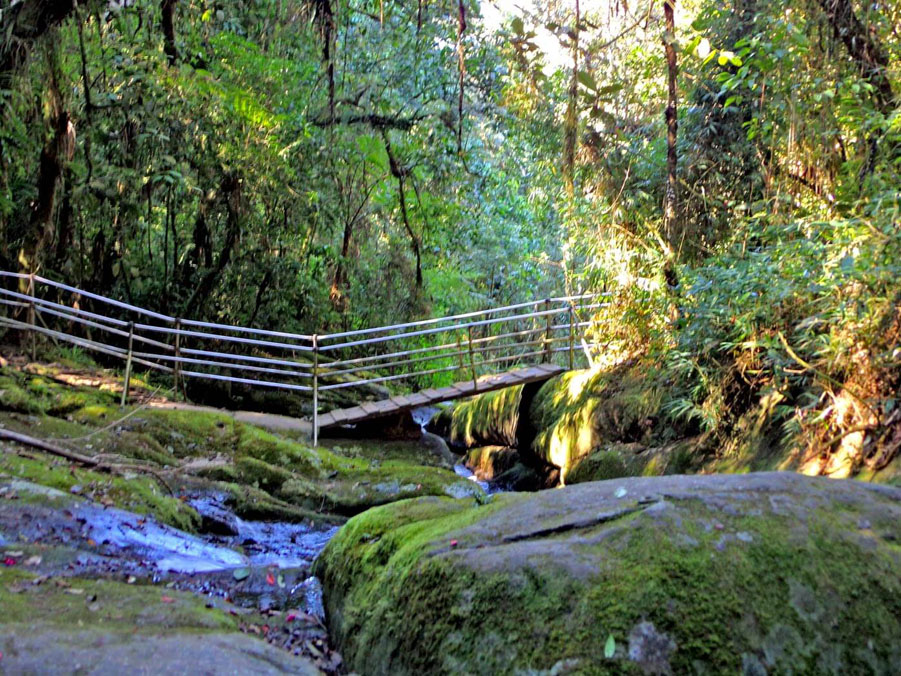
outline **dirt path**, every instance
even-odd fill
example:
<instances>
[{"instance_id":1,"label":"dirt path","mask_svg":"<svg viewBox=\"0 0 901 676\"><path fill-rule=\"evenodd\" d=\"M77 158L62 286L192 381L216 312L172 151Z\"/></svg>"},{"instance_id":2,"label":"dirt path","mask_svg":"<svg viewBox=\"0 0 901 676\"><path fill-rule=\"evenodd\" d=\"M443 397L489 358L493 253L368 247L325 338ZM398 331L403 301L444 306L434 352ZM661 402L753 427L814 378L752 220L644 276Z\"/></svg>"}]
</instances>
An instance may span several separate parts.
<instances>
[{"instance_id":1,"label":"dirt path","mask_svg":"<svg viewBox=\"0 0 901 676\"><path fill-rule=\"evenodd\" d=\"M275 414L247 411L235 411L194 404L170 401L161 398L151 400L145 404L149 408L224 414L240 422L254 425L277 431L296 431L307 435L311 434L312 426L310 422L293 417Z\"/></svg>"}]
</instances>

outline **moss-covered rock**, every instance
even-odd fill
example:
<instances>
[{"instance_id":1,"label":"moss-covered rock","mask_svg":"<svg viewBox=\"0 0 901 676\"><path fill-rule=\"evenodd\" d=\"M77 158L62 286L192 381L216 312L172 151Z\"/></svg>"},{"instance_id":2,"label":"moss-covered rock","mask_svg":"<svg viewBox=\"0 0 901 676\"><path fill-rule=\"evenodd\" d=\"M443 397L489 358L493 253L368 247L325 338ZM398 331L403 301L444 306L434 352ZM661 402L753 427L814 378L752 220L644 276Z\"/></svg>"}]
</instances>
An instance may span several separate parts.
<instances>
[{"instance_id":1,"label":"moss-covered rock","mask_svg":"<svg viewBox=\"0 0 901 676\"><path fill-rule=\"evenodd\" d=\"M602 444L599 448L587 455L577 458L566 474L566 483L570 484L637 476L657 476L667 474L682 474L697 469L699 460L704 454L698 452L698 448L704 446L704 437L688 439L657 447L647 447L639 443L616 443Z\"/></svg>"},{"instance_id":2,"label":"moss-covered rock","mask_svg":"<svg viewBox=\"0 0 901 676\"><path fill-rule=\"evenodd\" d=\"M901 490L784 473L729 476L671 476L588 483L533 495L497 495L487 506L433 498L401 502L374 509L350 520L317 560L315 571L323 581L329 625L350 667L373 674L570 672L594 673L898 673L901 662Z\"/></svg>"},{"instance_id":3,"label":"moss-covered rock","mask_svg":"<svg viewBox=\"0 0 901 676\"><path fill-rule=\"evenodd\" d=\"M458 402L455 406L442 409L429 424L427 429L448 439L452 446L468 448L479 446L516 446L521 404L524 387L520 385L480 395Z\"/></svg>"},{"instance_id":4,"label":"moss-covered rock","mask_svg":"<svg viewBox=\"0 0 901 676\"><path fill-rule=\"evenodd\" d=\"M638 475L643 472L630 457L612 458L628 445L638 443L658 446L675 438L675 432L659 429L664 388L656 381L656 374L643 365L634 364L610 369L587 369L564 373L529 391L527 397L522 385L471 398L441 412L431 425L453 443L469 448L490 445L517 446L526 465L536 470L543 477L568 482L567 473L591 454L602 449L620 469L600 477ZM593 476L587 469L605 458L598 458L582 468L580 477Z\"/></svg>"},{"instance_id":5,"label":"moss-covered rock","mask_svg":"<svg viewBox=\"0 0 901 676\"><path fill-rule=\"evenodd\" d=\"M604 444L648 441L659 418L663 399L663 389L656 384L653 374L648 369L635 366L623 366L613 369L591 369L567 372L547 382L536 394L529 409L529 416L536 433L530 449L532 453L549 464L560 468L563 480L567 482L567 472L583 458Z\"/></svg>"},{"instance_id":6,"label":"moss-covered rock","mask_svg":"<svg viewBox=\"0 0 901 676\"><path fill-rule=\"evenodd\" d=\"M0 668L6 673L79 673L88 669L93 673L140 673L150 669L156 673L184 673L197 671L199 666L206 673L320 674L309 659L298 658L239 631L238 618L213 607L205 597L160 588L113 581L72 578L48 580L14 568L0 567L0 607L2 611L0 638Z\"/></svg>"}]
</instances>

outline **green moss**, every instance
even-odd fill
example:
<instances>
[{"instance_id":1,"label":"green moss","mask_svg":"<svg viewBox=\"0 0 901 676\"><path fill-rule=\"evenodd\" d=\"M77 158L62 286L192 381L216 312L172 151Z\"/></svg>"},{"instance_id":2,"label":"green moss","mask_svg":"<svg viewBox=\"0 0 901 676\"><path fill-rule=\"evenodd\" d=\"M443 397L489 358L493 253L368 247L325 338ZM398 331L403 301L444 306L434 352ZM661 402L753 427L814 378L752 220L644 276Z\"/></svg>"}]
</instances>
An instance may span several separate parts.
<instances>
[{"instance_id":1,"label":"green moss","mask_svg":"<svg viewBox=\"0 0 901 676\"><path fill-rule=\"evenodd\" d=\"M452 408L442 409L435 422L436 427L445 432L452 444L467 447L486 445L515 446L517 441L516 434L519 421L520 404L523 390L523 386L516 386L466 399L458 403Z\"/></svg>"},{"instance_id":2,"label":"green moss","mask_svg":"<svg viewBox=\"0 0 901 676\"><path fill-rule=\"evenodd\" d=\"M190 594L139 585L129 585L113 581L70 578L34 584L35 576L15 569L0 568L0 606L3 610L3 625L22 624L42 624L67 628L97 626L133 631L149 630L158 632L159 628L204 630L238 629L236 619L220 611L206 608L204 599ZM172 600L163 602L164 596Z\"/></svg>"},{"instance_id":3,"label":"green moss","mask_svg":"<svg viewBox=\"0 0 901 676\"><path fill-rule=\"evenodd\" d=\"M348 522L317 561L315 571L324 581L330 620L348 665L372 673L505 673L549 669L561 660L576 659L578 673L641 673L637 665L625 659L630 634L643 622L652 622L656 632L670 636L676 647L669 656L672 673L738 673L747 661L765 663L777 673L869 673L875 663L886 674L901 667L901 578L897 575L898 555L881 540L868 547L854 535L854 513L812 510L802 532L793 515L737 516L699 501L684 503L691 516L683 525L635 530L637 514L625 518L592 545L590 536L583 546L598 564L596 575L577 578L560 565L550 537L517 565L505 565L505 550L495 543L497 567L479 571L467 564L468 546L485 546L486 531L465 528L523 497L506 495L483 509L431 498L374 509ZM621 647L613 661L602 658L602 647L610 634Z\"/></svg>"},{"instance_id":4,"label":"green moss","mask_svg":"<svg viewBox=\"0 0 901 676\"><path fill-rule=\"evenodd\" d=\"M309 476L318 476L322 465L322 458L318 452L301 443L279 438L273 434L247 425L236 426L237 434L236 454L256 459L272 465L291 468L291 470Z\"/></svg>"},{"instance_id":5,"label":"green moss","mask_svg":"<svg viewBox=\"0 0 901 676\"><path fill-rule=\"evenodd\" d=\"M80 487L80 494L99 500L108 500L118 507L142 514L153 514L159 521L190 532L195 530L199 523L199 517L195 511L176 498L168 495L155 479L144 476L124 477L101 473L76 467L49 456L38 459L24 457L8 452L0 452L0 471L14 477L67 492L76 486Z\"/></svg>"},{"instance_id":6,"label":"green moss","mask_svg":"<svg viewBox=\"0 0 901 676\"><path fill-rule=\"evenodd\" d=\"M604 444L598 450L578 459L565 475L565 483L570 484L637 476L659 476L669 474L682 474L696 470L698 464L705 456L704 447L706 440L703 436L675 442L661 447L646 448L638 444Z\"/></svg>"},{"instance_id":7,"label":"green moss","mask_svg":"<svg viewBox=\"0 0 901 676\"><path fill-rule=\"evenodd\" d=\"M65 384L40 375L33 375L7 367L0 369L0 410L31 414L64 415L88 406L108 406L114 404L115 398L112 393L90 388L73 388Z\"/></svg>"}]
</instances>

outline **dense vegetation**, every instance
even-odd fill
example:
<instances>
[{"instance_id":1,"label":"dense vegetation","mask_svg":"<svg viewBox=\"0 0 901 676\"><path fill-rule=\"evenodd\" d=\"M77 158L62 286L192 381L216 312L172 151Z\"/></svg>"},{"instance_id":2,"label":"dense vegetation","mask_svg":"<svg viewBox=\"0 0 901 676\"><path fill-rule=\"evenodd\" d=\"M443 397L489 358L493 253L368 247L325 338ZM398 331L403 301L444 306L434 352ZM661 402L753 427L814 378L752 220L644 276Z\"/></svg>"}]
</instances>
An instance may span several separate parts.
<instances>
[{"instance_id":1,"label":"dense vegetation","mask_svg":"<svg viewBox=\"0 0 901 676\"><path fill-rule=\"evenodd\" d=\"M612 301L597 318L604 364L641 357L665 388L664 412L681 424L723 433L755 406L773 428L818 449L856 443L855 463L888 464L901 446L897 395L899 368L901 124L901 2L870 4L843 0L538 3L497 19L497 8L466 1L434 3L145 0L77 3L31 0L6 4L1 20L0 83L3 99L0 139L0 260L3 268L34 271L169 313L288 330L351 328L517 300L565 288L606 291Z\"/></svg>"}]
</instances>

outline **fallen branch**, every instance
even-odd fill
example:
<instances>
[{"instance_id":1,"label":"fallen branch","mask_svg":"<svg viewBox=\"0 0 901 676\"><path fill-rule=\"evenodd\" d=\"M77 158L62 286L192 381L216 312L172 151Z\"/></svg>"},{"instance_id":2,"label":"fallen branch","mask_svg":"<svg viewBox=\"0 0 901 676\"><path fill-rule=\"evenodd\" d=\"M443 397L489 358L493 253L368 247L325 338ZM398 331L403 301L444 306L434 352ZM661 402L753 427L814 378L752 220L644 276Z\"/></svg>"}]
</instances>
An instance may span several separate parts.
<instances>
[{"instance_id":1,"label":"fallen branch","mask_svg":"<svg viewBox=\"0 0 901 676\"><path fill-rule=\"evenodd\" d=\"M0 440L6 440L11 441L37 449L89 467L97 467L100 463L94 458L70 451L48 442L41 439L18 433L5 429L0 429Z\"/></svg>"},{"instance_id":2,"label":"fallen branch","mask_svg":"<svg viewBox=\"0 0 901 676\"><path fill-rule=\"evenodd\" d=\"M6 440L34 448L99 471L121 474L127 471L133 471L148 474L157 480L170 495L174 495L173 489L163 477L154 469L143 465L102 462L97 458L87 456L65 449L41 439L18 433L5 429L0 429L0 440Z\"/></svg>"}]
</instances>

